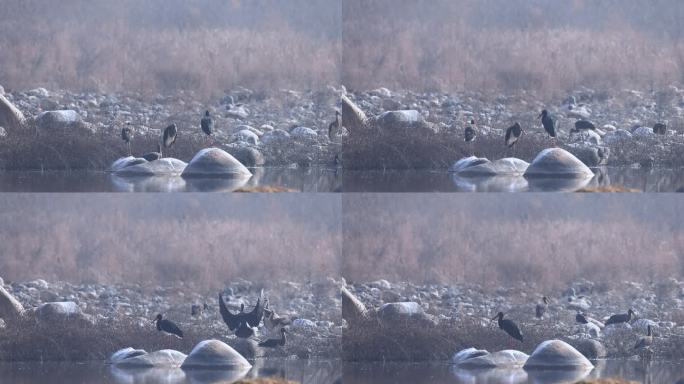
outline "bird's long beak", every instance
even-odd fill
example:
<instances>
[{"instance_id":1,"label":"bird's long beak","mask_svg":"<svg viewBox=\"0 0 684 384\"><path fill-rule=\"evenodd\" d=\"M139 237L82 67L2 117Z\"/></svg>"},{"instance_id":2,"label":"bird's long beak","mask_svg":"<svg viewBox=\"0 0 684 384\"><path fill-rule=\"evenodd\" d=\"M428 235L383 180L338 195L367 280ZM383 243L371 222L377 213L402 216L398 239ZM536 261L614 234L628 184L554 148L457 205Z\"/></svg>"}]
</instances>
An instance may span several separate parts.
<instances>
[{"instance_id":1,"label":"bird's long beak","mask_svg":"<svg viewBox=\"0 0 684 384\"><path fill-rule=\"evenodd\" d=\"M538 116L538 118L541 118L543 114L540 113Z\"/></svg>"},{"instance_id":2,"label":"bird's long beak","mask_svg":"<svg viewBox=\"0 0 684 384\"><path fill-rule=\"evenodd\" d=\"M498 314L492 318L491 319L492 321L498 318Z\"/></svg>"}]
</instances>

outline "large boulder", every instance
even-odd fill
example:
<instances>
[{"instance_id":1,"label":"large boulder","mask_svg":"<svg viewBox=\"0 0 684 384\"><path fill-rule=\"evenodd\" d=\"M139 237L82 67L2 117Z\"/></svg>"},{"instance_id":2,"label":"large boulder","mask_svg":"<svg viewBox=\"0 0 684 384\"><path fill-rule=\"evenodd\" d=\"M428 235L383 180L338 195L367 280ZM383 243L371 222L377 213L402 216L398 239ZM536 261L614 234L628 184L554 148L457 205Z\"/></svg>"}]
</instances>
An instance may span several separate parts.
<instances>
[{"instance_id":1,"label":"large boulder","mask_svg":"<svg viewBox=\"0 0 684 384\"><path fill-rule=\"evenodd\" d=\"M90 130L90 127L82 119L78 112L71 110L58 110L54 111L46 111L39 114L35 119L35 123L38 128L44 130L49 131L62 130L66 131L83 130Z\"/></svg>"},{"instance_id":2,"label":"large boulder","mask_svg":"<svg viewBox=\"0 0 684 384\"><path fill-rule=\"evenodd\" d=\"M607 132L603 139L604 142L609 145L613 145L624 141L628 141L632 139L633 135L629 131L622 129L618 129L611 132Z\"/></svg>"},{"instance_id":3,"label":"large boulder","mask_svg":"<svg viewBox=\"0 0 684 384\"><path fill-rule=\"evenodd\" d=\"M14 106L3 94L0 94L0 126L5 127L10 130L16 130L21 129L24 125L26 119L21 111Z\"/></svg>"},{"instance_id":4,"label":"large boulder","mask_svg":"<svg viewBox=\"0 0 684 384\"><path fill-rule=\"evenodd\" d=\"M16 300L12 294L10 294L0 283L0 318L8 322L18 319L24 311L22 304Z\"/></svg>"},{"instance_id":5,"label":"large boulder","mask_svg":"<svg viewBox=\"0 0 684 384\"><path fill-rule=\"evenodd\" d=\"M155 367L174 368L180 367L186 358L186 355L178 351L167 349L148 353L131 356L112 363L118 367L137 368L151 368Z\"/></svg>"},{"instance_id":6,"label":"large boulder","mask_svg":"<svg viewBox=\"0 0 684 384\"><path fill-rule=\"evenodd\" d=\"M523 368L527 370L581 370L594 368L592 363L582 354L570 345L563 341L559 340L547 340L538 345L534 351L529 357Z\"/></svg>"},{"instance_id":7,"label":"large boulder","mask_svg":"<svg viewBox=\"0 0 684 384\"><path fill-rule=\"evenodd\" d=\"M44 303L35 308L34 312L34 316L37 321L48 323L69 322L73 324L81 322L86 323L92 323L90 316L84 314L76 303L71 301L66 301L64 302L54 302Z\"/></svg>"},{"instance_id":8,"label":"large boulder","mask_svg":"<svg viewBox=\"0 0 684 384\"><path fill-rule=\"evenodd\" d=\"M516 350L504 350L496 352L472 357L461 361L456 364L460 367L477 368L518 368L523 366L529 357L527 354Z\"/></svg>"},{"instance_id":9,"label":"large boulder","mask_svg":"<svg viewBox=\"0 0 684 384\"><path fill-rule=\"evenodd\" d=\"M598 341L594 339L581 339L574 343L575 348L583 355L588 359L592 359L593 360L605 358L607 355L606 347Z\"/></svg>"},{"instance_id":10,"label":"large boulder","mask_svg":"<svg viewBox=\"0 0 684 384\"><path fill-rule=\"evenodd\" d=\"M251 368L251 364L241 355L228 345L218 340L204 340L196 345L187 357L181 366L182 369L213 369L236 370L243 370Z\"/></svg>"},{"instance_id":11,"label":"large boulder","mask_svg":"<svg viewBox=\"0 0 684 384\"><path fill-rule=\"evenodd\" d=\"M231 146L226 150L241 163L247 167L257 167L265 165L265 159L263 155L260 151L256 149L251 147L237 146Z\"/></svg>"},{"instance_id":12,"label":"large boulder","mask_svg":"<svg viewBox=\"0 0 684 384\"><path fill-rule=\"evenodd\" d=\"M250 130L244 129L236 133L231 136L230 141L233 142L243 142L254 145L257 145L259 141L259 136L255 133Z\"/></svg>"},{"instance_id":13,"label":"large boulder","mask_svg":"<svg viewBox=\"0 0 684 384\"><path fill-rule=\"evenodd\" d=\"M547 148L540 152L532 162L527 169L524 176L528 178L589 178L594 176L593 172L580 160L566 150L559 148Z\"/></svg>"},{"instance_id":14,"label":"large boulder","mask_svg":"<svg viewBox=\"0 0 684 384\"><path fill-rule=\"evenodd\" d=\"M454 173L459 173L467 169L478 165L485 164L491 161L486 158L479 158L475 156L469 156L471 157L462 158L452 165L449 170Z\"/></svg>"},{"instance_id":15,"label":"large boulder","mask_svg":"<svg viewBox=\"0 0 684 384\"><path fill-rule=\"evenodd\" d=\"M592 167L602 166L607 165L610 154L610 150L608 147L592 145L588 145L584 143L574 143L569 145L568 146L570 152L586 165Z\"/></svg>"},{"instance_id":16,"label":"large boulder","mask_svg":"<svg viewBox=\"0 0 684 384\"><path fill-rule=\"evenodd\" d=\"M376 118L377 126L383 129L393 129L397 127L404 127L411 126L415 124L423 122L423 119L420 113L416 110L401 110L397 111L389 111L383 113Z\"/></svg>"},{"instance_id":17,"label":"large boulder","mask_svg":"<svg viewBox=\"0 0 684 384\"><path fill-rule=\"evenodd\" d=\"M218 148L205 148L198 152L189 163L181 175L183 177L215 177L238 178L248 178L253 175L247 168L230 154Z\"/></svg>"},{"instance_id":18,"label":"large boulder","mask_svg":"<svg viewBox=\"0 0 684 384\"><path fill-rule=\"evenodd\" d=\"M434 323L419 304L415 302L396 302L394 303L388 303L384 304L378 309L377 318L381 325L387 327L409 327L416 326L433 325Z\"/></svg>"},{"instance_id":19,"label":"large boulder","mask_svg":"<svg viewBox=\"0 0 684 384\"><path fill-rule=\"evenodd\" d=\"M106 361L106 363L111 364L115 364L120 362L126 359L138 356L148 354L145 350L140 349L136 349L129 347L118 350L113 353Z\"/></svg>"},{"instance_id":20,"label":"large boulder","mask_svg":"<svg viewBox=\"0 0 684 384\"><path fill-rule=\"evenodd\" d=\"M119 169L115 171L115 174L121 176L178 176L183 172L187 165L188 164L176 158L164 158L148 162L140 162L136 160L128 162L129 166L123 166L125 164L120 164Z\"/></svg>"},{"instance_id":21,"label":"large boulder","mask_svg":"<svg viewBox=\"0 0 684 384\"><path fill-rule=\"evenodd\" d=\"M231 342L231 346L238 353L244 357L250 359L259 358L264 356L264 349L259 347L257 342L253 339L248 339L238 338ZM277 337L280 338L280 334L278 333Z\"/></svg>"},{"instance_id":22,"label":"large boulder","mask_svg":"<svg viewBox=\"0 0 684 384\"><path fill-rule=\"evenodd\" d=\"M466 167L457 172L460 176L466 176L489 177L494 176L520 176L524 174L529 165L530 164L523 160L515 158L504 158L493 161L489 161ZM457 167L456 163L453 168Z\"/></svg>"},{"instance_id":23,"label":"large boulder","mask_svg":"<svg viewBox=\"0 0 684 384\"><path fill-rule=\"evenodd\" d=\"M288 142L291 138L290 133L284 130L280 129L276 129L271 131L265 132L261 138L261 143L271 145L276 144L283 144Z\"/></svg>"}]
</instances>

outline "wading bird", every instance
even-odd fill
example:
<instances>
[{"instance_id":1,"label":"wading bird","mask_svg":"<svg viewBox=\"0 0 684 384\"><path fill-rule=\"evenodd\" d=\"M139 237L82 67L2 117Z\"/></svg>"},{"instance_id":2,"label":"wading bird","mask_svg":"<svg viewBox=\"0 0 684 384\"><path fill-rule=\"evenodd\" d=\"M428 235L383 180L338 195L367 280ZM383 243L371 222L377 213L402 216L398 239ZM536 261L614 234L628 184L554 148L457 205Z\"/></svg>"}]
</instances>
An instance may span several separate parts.
<instances>
[{"instance_id":1,"label":"wading bird","mask_svg":"<svg viewBox=\"0 0 684 384\"><path fill-rule=\"evenodd\" d=\"M635 350L642 349L650 348L650 347L653 343L652 329L651 325L647 325L647 336L641 337L636 343L634 348Z\"/></svg>"},{"instance_id":2,"label":"wading bird","mask_svg":"<svg viewBox=\"0 0 684 384\"><path fill-rule=\"evenodd\" d=\"M258 346L268 348L276 348L280 346L284 346L286 342L286 334L287 332L285 328L280 328L281 338L277 339L269 339L259 343Z\"/></svg>"},{"instance_id":3,"label":"wading bird","mask_svg":"<svg viewBox=\"0 0 684 384\"><path fill-rule=\"evenodd\" d=\"M478 131L474 119L471 119L465 129L464 134L464 141L468 144L470 151L470 156L474 155L474 150L473 148L475 139L476 139Z\"/></svg>"},{"instance_id":4,"label":"wading bird","mask_svg":"<svg viewBox=\"0 0 684 384\"><path fill-rule=\"evenodd\" d=\"M653 127L653 132L656 134L665 135L667 131L667 127L665 123L656 123Z\"/></svg>"},{"instance_id":5,"label":"wading bird","mask_svg":"<svg viewBox=\"0 0 684 384\"><path fill-rule=\"evenodd\" d=\"M172 124L170 125L164 129L163 136L163 142L164 148L169 148L175 143L177 136L177 128L176 124Z\"/></svg>"},{"instance_id":6,"label":"wading bird","mask_svg":"<svg viewBox=\"0 0 684 384\"><path fill-rule=\"evenodd\" d=\"M263 317L263 309L260 303L260 298L258 298L255 308L251 312L247 313L244 312L244 304L241 304L240 313L234 314L228 310L223 299L222 294L219 294L219 305L222 318L231 331L235 331L235 335L241 338L248 338L254 335L253 327L258 327Z\"/></svg>"},{"instance_id":7,"label":"wading bird","mask_svg":"<svg viewBox=\"0 0 684 384\"><path fill-rule=\"evenodd\" d=\"M583 314L578 312L575 318L577 323L583 324L587 324L588 322L587 318Z\"/></svg>"},{"instance_id":8,"label":"wading bird","mask_svg":"<svg viewBox=\"0 0 684 384\"><path fill-rule=\"evenodd\" d=\"M152 152L142 155L142 159L143 158L148 161L153 161L158 160L162 158L162 145L160 144L159 143L157 149L159 150L156 152Z\"/></svg>"},{"instance_id":9,"label":"wading bird","mask_svg":"<svg viewBox=\"0 0 684 384\"><path fill-rule=\"evenodd\" d=\"M333 137L337 135L338 132L342 125L341 120L341 116L340 112L336 110L335 113L335 120L329 124L328 131L328 137L332 142Z\"/></svg>"},{"instance_id":10,"label":"wading bird","mask_svg":"<svg viewBox=\"0 0 684 384\"><path fill-rule=\"evenodd\" d=\"M545 296L542 297L542 302L537 304L535 310L535 315L538 319L542 319L547 310L548 306L548 298Z\"/></svg>"},{"instance_id":11,"label":"wading bird","mask_svg":"<svg viewBox=\"0 0 684 384\"><path fill-rule=\"evenodd\" d=\"M556 142L555 122L553 118L552 118L547 110L543 110L539 116L537 117L542 119L541 120L543 127L547 133L548 133L552 140L555 146Z\"/></svg>"},{"instance_id":12,"label":"wading bird","mask_svg":"<svg viewBox=\"0 0 684 384\"><path fill-rule=\"evenodd\" d=\"M627 313L628 314L618 314L610 316L610 317L605 323L606 326L612 324L616 324L629 322L634 314L633 310L630 308Z\"/></svg>"},{"instance_id":13,"label":"wading bird","mask_svg":"<svg viewBox=\"0 0 684 384\"><path fill-rule=\"evenodd\" d=\"M514 146L523 134L523 130L518 122L507 128L505 136L505 140L506 146L510 148Z\"/></svg>"},{"instance_id":14,"label":"wading bird","mask_svg":"<svg viewBox=\"0 0 684 384\"><path fill-rule=\"evenodd\" d=\"M498 324L499 328L503 330L510 336L514 339L518 340L523 343L523 336L519 328L513 321L508 319L504 319L504 312L499 312L496 316L491 319L492 320L498 319Z\"/></svg>"},{"instance_id":15,"label":"wading bird","mask_svg":"<svg viewBox=\"0 0 684 384\"><path fill-rule=\"evenodd\" d=\"M176 324L171 321L167 319L163 319L161 314L158 314L155 319L157 330L165 333L166 334L173 335L179 338L183 338L183 333Z\"/></svg>"},{"instance_id":16,"label":"wading bird","mask_svg":"<svg viewBox=\"0 0 684 384\"><path fill-rule=\"evenodd\" d=\"M125 127L122 128L121 132L121 136L122 140L126 143L128 151L128 154L130 157L131 153L131 147L130 143L132 138L133 133L130 122L127 122Z\"/></svg>"},{"instance_id":17,"label":"wading bird","mask_svg":"<svg viewBox=\"0 0 684 384\"><path fill-rule=\"evenodd\" d=\"M582 130L591 130L596 131L596 126L591 121L585 120L579 120L575 122L575 132L578 132Z\"/></svg>"},{"instance_id":18,"label":"wading bird","mask_svg":"<svg viewBox=\"0 0 684 384\"><path fill-rule=\"evenodd\" d=\"M213 132L214 123L209 110L206 110L204 116L201 120L201 128L204 133L208 136L211 136Z\"/></svg>"}]
</instances>

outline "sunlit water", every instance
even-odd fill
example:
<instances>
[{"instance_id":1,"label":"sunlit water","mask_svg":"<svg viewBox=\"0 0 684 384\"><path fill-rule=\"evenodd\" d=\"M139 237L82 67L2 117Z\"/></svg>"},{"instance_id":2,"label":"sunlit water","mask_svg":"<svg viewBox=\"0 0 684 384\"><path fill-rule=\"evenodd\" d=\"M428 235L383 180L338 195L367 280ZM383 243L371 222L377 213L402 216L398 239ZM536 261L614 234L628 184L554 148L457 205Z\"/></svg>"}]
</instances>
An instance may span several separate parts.
<instances>
[{"instance_id":1,"label":"sunlit water","mask_svg":"<svg viewBox=\"0 0 684 384\"><path fill-rule=\"evenodd\" d=\"M55 384L120 384L143 383L153 384L218 383L228 383L246 377L278 377L302 383L313 384L332 384L342 376L342 363L338 360L315 361L299 360L274 360L257 360L249 372L239 372L220 370L210 370L184 371L180 369L120 369L100 363L0 363L0 383L42 384L48 383Z\"/></svg>"},{"instance_id":2,"label":"sunlit water","mask_svg":"<svg viewBox=\"0 0 684 384\"><path fill-rule=\"evenodd\" d=\"M553 178L529 179L521 176L517 177L504 176L494 177L463 177L447 171L409 170L370 170L359 171L345 170L342 180L343 191L350 192L570 192L587 187L598 187L619 186L647 192L675 192L684 190L684 169L639 169L624 167L606 167L594 169L594 178L578 179L557 179Z\"/></svg>"},{"instance_id":3,"label":"sunlit water","mask_svg":"<svg viewBox=\"0 0 684 384\"><path fill-rule=\"evenodd\" d=\"M653 362L649 364L634 360L607 360L598 362L593 370L585 372L562 371L556 372L549 371L527 372L522 369L465 370L456 368L447 364L415 363L351 363L345 362L343 369L343 384L402 384L425 383L439 384L443 383L474 384L523 384L532 383L537 384L572 383L585 378L619 378L636 381L646 384L674 384L684 377L684 362Z\"/></svg>"},{"instance_id":4,"label":"sunlit water","mask_svg":"<svg viewBox=\"0 0 684 384\"><path fill-rule=\"evenodd\" d=\"M230 192L237 189L264 186L275 186L303 192L333 192L341 190L341 170L330 168L288 168L269 167L252 169L253 176L249 179L203 178L185 179L181 177L156 176L152 177L124 177L105 172L65 171L30 172L24 171L16 171L0 172L0 192Z\"/></svg>"}]
</instances>

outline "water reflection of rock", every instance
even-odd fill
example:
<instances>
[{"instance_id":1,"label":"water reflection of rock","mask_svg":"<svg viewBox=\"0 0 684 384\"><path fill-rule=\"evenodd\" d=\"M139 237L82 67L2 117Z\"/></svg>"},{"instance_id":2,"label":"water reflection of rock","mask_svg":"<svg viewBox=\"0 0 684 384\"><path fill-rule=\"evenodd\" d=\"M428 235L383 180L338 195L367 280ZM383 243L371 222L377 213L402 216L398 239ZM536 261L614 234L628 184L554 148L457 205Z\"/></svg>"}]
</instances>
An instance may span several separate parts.
<instances>
[{"instance_id":1,"label":"water reflection of rock","mask_svg":"<svg viewBox=\"0 0 684 384\"><path fill-rule=\"evenodd\" d=\"M574 383L588 377L592 369L587 367L586 369L574 370L535 370L527 372L528 382L536 384L551 384Z\"/></svg>"},{"instance_id":2,"label":"water reflection of rock","mask_svg":"<svg viewBox=\"0 0 684 384\"><path fill-rule=\"evenodd\" d=\"M593 178L589 177L587 178L533 178L527 179L530 192L573 192L591 185Z\"/></svg>"},{"instance_id":3,"label":"water reflection of rock","mask_svg":"<svg viewBox=\"0 0 684 384\"><path fill-rule=\"evenodd\" d=\"M151 384L155 383L176 384L186 383L186 376L185 372L178 368L171 369L165 368L131 369L123 369L113 366L110 371L115 382L121 384Z\"/></svg>"},{"instance_id":4,"label":"water reflection of rock","mask_svg":"<svg viewBox=\"0 0 684 384\"><path fill-rule=\"evenodd\" d=\"M453 175L453 181L457 188L462 191L479 192L522 192L528 190L528 180L521 176L505 176L483 177L464 177L457 175Z\"/></svg>"},{"instance_id":5,"label":"water reflection of rock","mask_svg":"<svg viewBox=\"0 0 684 384\"><path fill-rule=\"evenodd\" d=\"M481 382L488 383L495 383L520 384L528 382L528 374L523 369L519 368L507 369L508 368L486 369L471 369L453 368L452 373L458 380L458 382L469 383L477 383Z\"/></svg>"},{"instance_id":6,"label":"water reflection of rock","mask_svg":"<svg viewBox=\"0 0 684 384\"><path fill-rule=\"evenodd\" d=\"M178 176L163 176L141 177L136 176L128 177L111 174L111 181L117 191L126 192L178 192L186 190L186 181L182 178Z\"/></svg>"},{"instance_id":7,"label":"water reflection of rock","mask_svg":"<svg viewBox=\"0 0 684 384\"><path fill-rule=\"evenodd\" d=\"M233 382L246 376L250 370L249 368L245 368L241 369L230 370L214 369L189 370L185 372L185 376L187 379L186 383L209 384L218 384L223 383L228 384Z\"/></svg>"},{"instance_id":8,"label":"water reflection of rock","mask_svg":"<svg viewBox=\"0 0 684 384\"><path fill-rule=\"evenodd\" d=\"M185 180L186 186L186 191L191 192L232 192L247 185L250 179L246 178L193 178Z\"/></svg>"}]
</instances>

